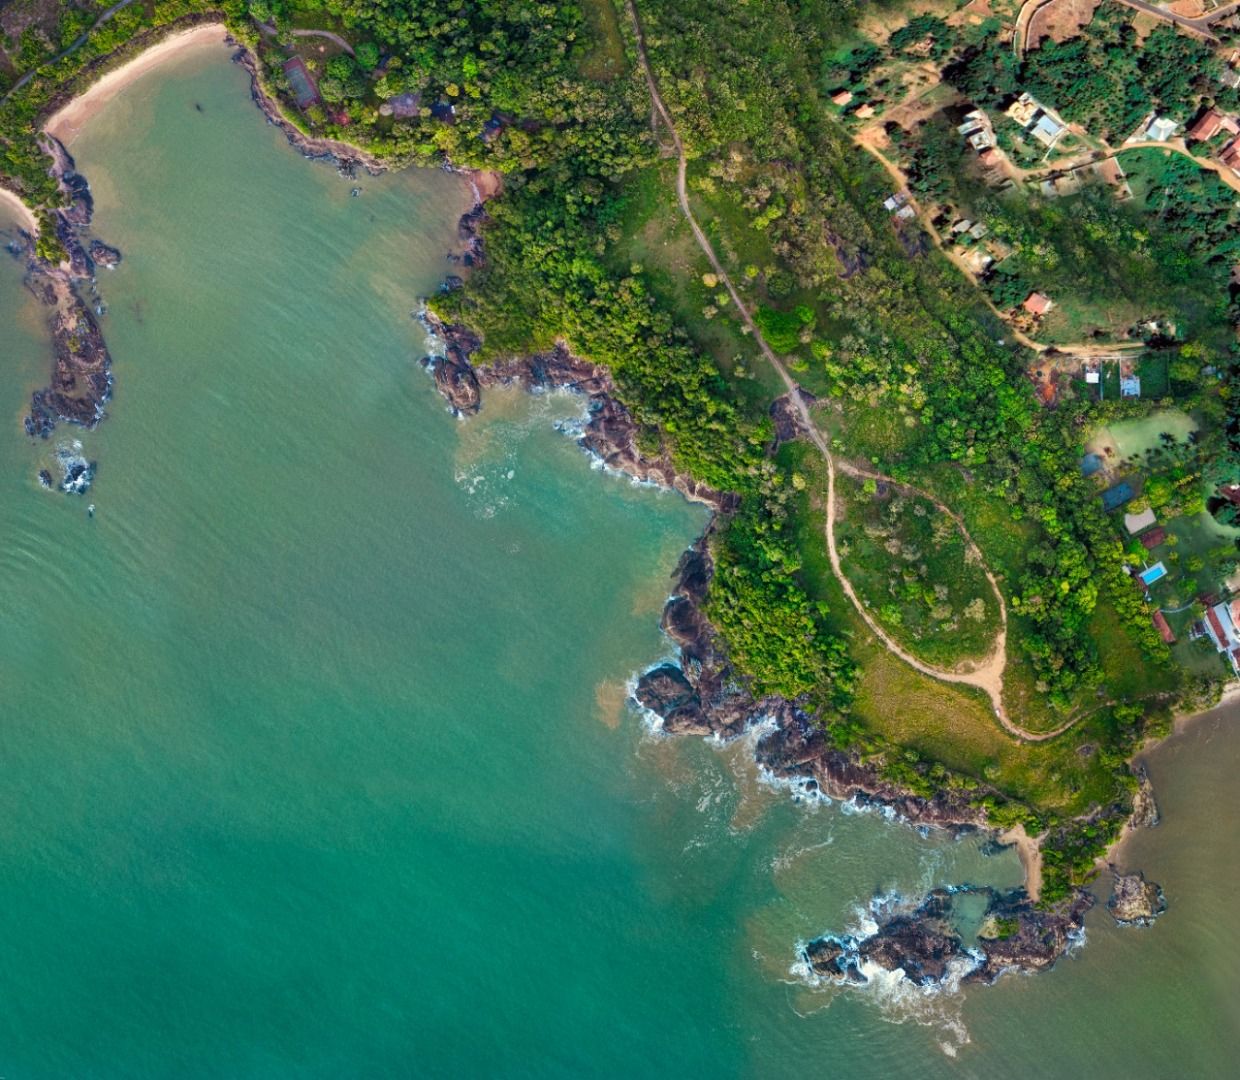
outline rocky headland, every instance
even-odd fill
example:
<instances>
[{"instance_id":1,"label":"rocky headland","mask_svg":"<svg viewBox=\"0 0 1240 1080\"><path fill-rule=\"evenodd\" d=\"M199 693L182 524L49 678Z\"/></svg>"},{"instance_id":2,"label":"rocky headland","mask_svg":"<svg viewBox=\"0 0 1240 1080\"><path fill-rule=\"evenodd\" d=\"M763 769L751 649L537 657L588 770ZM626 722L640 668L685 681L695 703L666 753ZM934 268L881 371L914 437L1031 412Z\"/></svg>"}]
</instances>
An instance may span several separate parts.
<instances>
[{"instance_id":1,"label":"rocky headland","mask_svg":"<svg viewBox=\"0 0 1240 1080\"><path fill-rule=\"evenodd\" d=\"M736 495L707 489L676 470L667 456L648 457L637 445L637 426L617 396L609 371L573 354L561 343L547 353L503 358L481 366L472 362L482 343L467 326L445 324L426 313L426 325L443 343L443 354L422 359L454 414L465 418L480 412L487 387L516 384L532 391L567 389L587 398L587 420L578 442L610 469L678 491L716 511L704 534L680 559L660 627L679 650L677 660L657 664L638 678L633 697L666 734L734 738L761 724L754 751L758 767L801 792L886 809L912 825L961 831L986 830L1000 837L976 802L991 789L943 787L927 798L884 779L881 763L835 747L801 702L769 697L756 700L728 661L726 649L703 610L713 571L709 542L720 517L738 506ZM1053 907L1041 907L1022 889L1004 892L966 887L936 890L911 907L887 913L875 932L862 940L826 935L807 946L803 959L818 977L864 983L864 969L876 966L925 985L957 978L973 982L992 982L1007 971L1044 971L1080 938L1085 915L1097 902L1091 892L1081 888ZM967 892L989 896L984 929L972 942L952 923L953 897ZM802 436L798 412L784 396L771 405L777 444ZM473 212L461 227L476 245L476 260L483 257L478 230L485 216ZM1137 801L1148 824L1152 798Z\"/></svg>"},{"instance_id":2,"label":"rocky headland","mask_svg":"<svg viewBox=\"0 0 1240 1080\"><path fill-rule=\"evenodd\" d=\"M51 212L51 223L67 256L56 266L36 254L33 236L23 230L9 251L26 262L25 286L49 310L48 323L53 355L49 385L34 391L24 425L30 435L47 439L60 421L91 428L104 416L104 407L112 391L111 359L96 317L103 310L95 286L96 265L115 265L121 257L118 250L88 235L93 215L93 202L87 181L76 171L73 159L56 137L44 136L43 145L52 162L50 174L57 182L63 205Z\"/></svg>"},{"instance_id":3,"label":"rocky headland","mask_svg":"<svg viewBox=\"0 0 1240 1080\"><path fill-rule=\"evenodd\" d=\"M805 946L801 958L815 976L839 983L865 983L874 967L889 972L901 971L906 979L924 988L942 986L951 981L991 983L1010 971L1038 972L1048 969L1075 942L1080 940L1084 917L1095 901L1084 891L1052 913L1037 909L1021 889L1005 893L992 888L935 889L913 907L873 905L875 928L867 933L822 936ZM986 895L988 904L980 931L968 942L955 920L956 897Z\"/></svg>"}]
</instances>

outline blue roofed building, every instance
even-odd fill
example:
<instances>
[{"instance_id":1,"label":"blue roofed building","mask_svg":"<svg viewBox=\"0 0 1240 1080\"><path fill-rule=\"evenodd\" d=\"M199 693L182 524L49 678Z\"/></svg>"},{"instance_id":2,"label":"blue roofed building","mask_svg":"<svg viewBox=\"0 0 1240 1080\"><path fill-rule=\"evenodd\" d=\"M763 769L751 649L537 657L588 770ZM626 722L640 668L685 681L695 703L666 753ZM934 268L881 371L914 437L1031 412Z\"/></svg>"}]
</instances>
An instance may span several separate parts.
<instances>
[{"instance_id":1,"label":"blue roofed building","mask_svg":"<svg viewBox=\"0 0 1240 1080\"><path fill-rule=\"evenodd\" d=\"M1111 512L1126 504L1135 497L1135 493L1131 485L1127 481L1123 481L1102 492L1101 496L1105 512Z\"/></svg>"}]
</instances>

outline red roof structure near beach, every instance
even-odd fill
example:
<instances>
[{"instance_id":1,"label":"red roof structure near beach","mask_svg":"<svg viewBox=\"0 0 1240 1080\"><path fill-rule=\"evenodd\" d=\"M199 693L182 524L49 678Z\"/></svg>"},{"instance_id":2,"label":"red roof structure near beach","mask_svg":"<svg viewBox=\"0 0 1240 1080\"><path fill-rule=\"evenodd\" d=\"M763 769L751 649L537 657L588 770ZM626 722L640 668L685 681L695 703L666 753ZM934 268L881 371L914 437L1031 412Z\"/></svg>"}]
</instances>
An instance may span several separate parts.
<instances>
[{"instance_id":1,"label":"red roof structure near beach","mask_svg":"<svg viewBox=\"0 0 1240 1080\"><path fill-rule=\"evenodd\" d=\"M1221 623L1213 606L1207 610L1207 619L1211 629L1220 641L1226 642L1228 636Z\"/></svg>"},{"instance_id":2,"label":"red roof structure near beach","mask_svg":"<svg viewBox=\"0 0 1240 1080\"><path fill-rule=\"evenodd\" d=\"M1170 644L1175 643L1176 639L1162 611L1155 611L1152 617L1153 624L1162 637L1165 643Z\"/></svg>"}]
</instances>

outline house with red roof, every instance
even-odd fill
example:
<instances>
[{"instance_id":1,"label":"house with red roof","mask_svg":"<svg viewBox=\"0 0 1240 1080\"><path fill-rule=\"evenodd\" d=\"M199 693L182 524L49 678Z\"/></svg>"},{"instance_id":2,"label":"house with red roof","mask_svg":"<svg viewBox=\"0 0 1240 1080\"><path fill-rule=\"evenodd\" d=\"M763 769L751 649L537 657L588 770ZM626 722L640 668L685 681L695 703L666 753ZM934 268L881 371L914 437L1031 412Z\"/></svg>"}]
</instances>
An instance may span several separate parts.
<instances>
[{"instance_id":1,"label":"house with red roof","mask_svg":"<svg viewBox=\"0 0 1240 1080\"><path fill-rule=\"evenodd\" d=\"M1207 609L1205 622L1207 634L1219 653L1225 653L1234 673L1240 677L1240 631L1237 627L1232 604L1225 601L1215 604Z\"/></svg>"},{"instance_id":2,"label":"house with red roof","mask_svg":"<svg viewBox=\"0 0 1240 1080\"><path fill-rule=\"evenodd\" d=\"M1054 306L1053 301L1044 295L1038 292L1032 292L1023 303L1024 309L1031 314L1039 317L1048 313Z\"/></svg>"}]
</instances>

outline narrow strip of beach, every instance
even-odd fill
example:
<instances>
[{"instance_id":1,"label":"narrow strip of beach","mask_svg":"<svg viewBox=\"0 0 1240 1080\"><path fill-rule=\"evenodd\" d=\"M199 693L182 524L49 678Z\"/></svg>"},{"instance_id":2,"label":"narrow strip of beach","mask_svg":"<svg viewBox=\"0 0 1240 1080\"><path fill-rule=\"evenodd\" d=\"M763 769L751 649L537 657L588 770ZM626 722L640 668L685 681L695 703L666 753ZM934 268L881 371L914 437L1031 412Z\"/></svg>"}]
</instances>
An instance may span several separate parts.
<instances>
[{"instance_id":1,"label":"narrow strip of beach","mask_svg":"<svg viewBox=\"0 0 1240 1080\"><path fill-rule=\"evenodd\" d=\"M223 44L228 33L222 23L211 23L196 26L171 35L146 49L129 61L109 72L51 116L42 129L67 146L75 139L92 116L135 80L167 61L195 49Z\"/></svg>"},{"instance_id":2,"label":"narrow strip of beach","mask_svg":"<svg viewBox=\"0 0 1240 1080\"><path fill-rule=\"evenodd\" d=\"M0 204L10 208L19 225L28 232L33 233L37 231L37 223L33 213L27 205L14 193L0 186Z\"/></svg>"}]
</instances>

